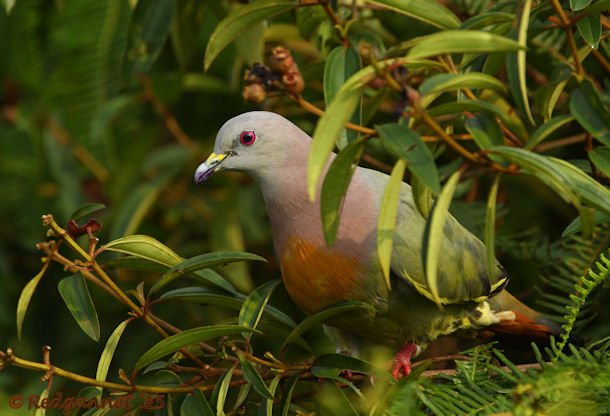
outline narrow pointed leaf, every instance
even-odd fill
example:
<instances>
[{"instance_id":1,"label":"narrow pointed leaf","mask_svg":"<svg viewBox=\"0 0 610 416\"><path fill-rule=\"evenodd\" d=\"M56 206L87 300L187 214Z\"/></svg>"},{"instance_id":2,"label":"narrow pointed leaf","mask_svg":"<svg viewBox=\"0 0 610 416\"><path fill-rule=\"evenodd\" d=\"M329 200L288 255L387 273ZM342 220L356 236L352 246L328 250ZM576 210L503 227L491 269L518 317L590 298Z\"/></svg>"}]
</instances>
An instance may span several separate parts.
<instances>
[{"instance_id":1,"label":"narrow pointed leaf","mask_svg":"<svg viewBox=\"0 0 610 416\"><path fill-rule=\"evenodd\" d=\"M21 338L22 329L24 320L29 304L38 284L48 268L50 262L46 262L43 266L39 273L26 284L21 293L18 302L16 316L16 320L18 336L18 339L22 339Z\"/></svg>"},{"instance_id":2,"label":"narrow pointed leaf","mask_svg":"<svg viewBox=\"0 0 610 416\"><path fill-rule=\"evenodd\" d=\"M589 5L592 1L593 0L570 0L570 8L574 11L579 11L583 9Z\"/></svg>"},{"instance_id":3,"label":"narrow pointed leaf","mask_svg":"<svg viewBox=\"0 0 610 416\"><path fill-rule=\"evenodd\" d=\"M270 400L273 400L274 396L265 383L260 375L251 363L247 359L242 353L238 353L239 358L241 367L245 378L250 384L251 382L253 388L257 392L263 397Z\"/></svg>"},{"instance_id":4,"label":"narrow pointed leaf","mask_svg":"<svg viewBox=\"0 0 610 416\"><path fill-rule=\"evenodd\" d=\"M586 80L572 91L569 103L570 111L581 125L594 137L606 145L610 147L610 113L607 108L603 103L599 95L590 81Z\"/></svg>"},{"instance_id":5,"label":"narrow pointed leaf","mask_svg":"<svg viewBox=\"0 0 610 416\"><path fill-rule=\"evenodd\" d=\"M441 104L429 110L429 114L434 117L448 114L461 113L466 111L475 112L479 111L489 113L498 116L502 122L507 123L509 119L508 115L501 109L497 106L489 102L481 100L463 100L461 101L453 102Z\"/></svg>"},{"instance_id":6,"label":"narrow pointed leaf","mask_svg":"<svg viewBox=\"0 0 610 416\"><path fill-rule=\"evenodd\" d=\"M76 322L85 333L94 340L98 342L100 335L100 329L97 312L96 311L84 278L79 273L62 279L58 284L58 289L62 298Z\"/></svg>"},{"instance_id":7,"label":"narrow pointed leaf","mask_svg":"<svg viewBox=\"0 0 610 416\"><path fill-rule=\"evenodd\" d=\"M102 246L103 249L122 253L145 259L168 267L172 267L181 262L182 258L169 248L154 238L144 235L131 235L114 240Z\"/></svg>"},{"instance_id":8,"label":"narrow pointed leaf","mask_svg":"<svg viewBox=\"0 0 610 416\"><path fill-rule=\"evenodd\" d=\"M355 141L342 150L333 161L326 175L322 186L320 206L321 208L321 216L325 239L327 245L332 246L336 238L340 220L340 214L344 199L354 171L357 164L364 151L364 143L361 141Z\"/></svg>"},{"instance_id":9,"label":"narrow pointed leaf","mask_svg":"<svg viewBox=\"0 0 610 416\"><path fill-rule=\"evenodd\" d=\"M578 31L585 41L593 48L598 48L600 40L602 33L601 16L598 14L586 16L578 20L576 24Z\"/></svg>"},{"instance_id":10,"label":"narrow pointed leaf","mask_svg":"<svg viewBox=\"0 0 610 416\"><path fill-rule=\"evenodd\" d=\"M496 205L497 195L501 174L497 174L495 177L489 192L486 208L485 231L485 236L484 241L486 249L486 256L487 272L489 276L493 276L496 273L497 267L495 252L495 233L496 211Z\"/></svg>"},{"instance_id":11,"label":"narrow pointed leaf","mask_svg":"<svg viewBox=\"0 0 610 416\"><path fill-rule=\"evenodd\" d=\"M465 88L482 89L491 89L501 93L506 93L507 89L504 84L496 78L484 73L476 72L470 72L458 74L438 74L426 79L419 88L422 95L441 93L449 91L453 91Z\"/></svg>"},{"instance_id":12,"label":"narrow pointed leaf","mask_svg":"<svg viewBox=\"0 0 610 416\"><path fill-rule=\"evenodd\" d=\"M152 347L141 356L137 361L135 365L135 369L140 369L153 362L186 346L199 342L204 342L210 339L224 336L238 334L243 331L254 332L258 331L238 325L211 325L213 326L198 327L183 331L164 339Z\"/></svg>"},{"instance_id":13,"label":"narrow pointed leaf","mask_svg":"<svg viewBox=\"0 0 610 416\"><path fill-rule=\"evenodd\" d=\"M373 311L374 307L368 303L357 301L350 301L346 302L341 302L323 309L315 314L304 319L288 336L283 343L282 348L289 343L314 326L322 323L330 318L343 313L360 311L361 312L366 310Z\"/></svg>"},{"instance_id":14,"label":"narrow pointed leaf","mask_svg":"<svg viewBox=\"0 0 610 416\"><path fill-rule=\"evenodd\" d=\"M244 301L239 314L238 320L238 324L250 328L255 329L258 324L269 299L274 289L282 282L279 278L275 280L269 281L260 286L250 293Z\"/></svg>"},{"instance_id":15,"label":"narrow pointed leaf","mask_svg":"<svg viewBox=\"0 0 610 416\"><path fill-rule=\"evenodd\" d=\"M273 416L273 409L274 399L266 399L261 403L260 407L258 414L263 414L266 416ZM276 375L272 380L268 388L272 396L274 396L278 385L281 379L281 375Z\"/></svg>"},{"instance_id":16,"label":"narrow pointed leaf","mask_svg":"<svg viewBox=\"0 0 610 416\"><path fill-rule=\"evenodd\" d=\"M414 201L417 208L419 212L425 220L427 219L431 210L433 203L432 194L432 190L421 181L418 177L414 175L411 180L412 192Z\"/></svg>"},{"instance_id":17,"label":"narrow pointed leaf","mask_svg":"<svg viewBox=\"0 0 610 416\"><path fill-rule=\"evenodd\" d=\"M563 237L580 232L583 228L581 221L581 217L579 216L572 221L564 230L561 236ZM610 214L597 211L595 211L593 219L593 224L596 225L608 222L610 222Z\"/></svg>"},{"instance_id":18,"label":"narrow pointed leaf","mask_svg":"<svg viewBox=\"0 0 610 416\"><path fill-rule=\"evenodd\" d=\"M387 287L391 288L390 273L391 258L395 226L398 209L399 200L402 186L406 163L403 159L399 159L396 163L391 173L390 179L387 183L380 210L377 227L377 252L384 277Z\"/></svg>"},{"instance_id":19,"label":"narrow pointed leaf","mask_svg":"<svg viewBox=\"0 0 610 416\"><path fill-rule=\"evenodd\" d=\"M106 381L108 371L119 341L125 329L131 320L130 318L120 323L114 330L108 339L98 362L96 374L96 381Z\"/></svg>"},{"instance_id":20,"label":"narrow pointed leaf","mask_svg":"<svg viewBox=\"0 0 610 416\"><path fill-rule=\"evenodd\" d=\"M197 390L186 396L186 397L181 405L180 410L180 416L189 416L193 415L210 416L216 416L209 403L201 391Z\"/></svg>"},{"instance_id":21,"label":"narrow pointed leaf","mask_svg":"<svg viewBox=\"0 0 610 416\"><path fill-rule=\"evenodd\" d=\"M462 29L469 29L478 30L483 29L489 26L502 24L505 23L511 23L515 21L515 15L511 13L501 12L483 12L485 13L478 14L471 17L462 23L460 27Z\"/></svg>"},{"instance_id":22,"label":"narrow pointed leaf","mask_svg":"<svg viewBox=\"0 0 610 416\"><path fill-rule=\"evenodd\" d=\"M516 53L517 73L520 104L529 122L533 125L536 125L532 115L529 103L526 81L527 77L526 70L526 58L527 36L532 0L525 0L522 4L522 11L519 24L518 37L518 42L521 47Z\"/></svg>"},{"instance_id":23,"label":"narrow pointed leaf","mask_svg":"<svg viewBox=\"0 0 610 416\"><path fill-rule=\"evenodd\" d=\"M468 132L472 135L474 140L481 149L486 150L496 146L503 145L504 143L502 132L498 124L494 118L485 113L479 113L474 116L465 120L465 126Z\"/></svg>"},{"instance_id":24,"label":"narrow pointed leaf","mask_svg":"<svg viewBox=\"0 0 610 416\"><path fill-rule=\"evenodd\" d=\"M234 252L214 252L200 255L184 260L170 268L153 286L149 291L149 295L155 293L168 284L177 278L183 275L203 269L232 263L240 261L252 260L255 261L266 261L264 258L250 253Z\"/></svg>"},{"instance_id":25,"label":"narrow pointed leaf","mask_svg":"<svg viewBox=\"0 0 610 416\"><path fill-rule=\"evenodd\" d=\"M234 367L227 370L219 380L218 380L211 397L211 403L216 409L216 415L221 416L225 416L224 407L225 403L230 386L230 384L233 374Z\"/></svg>"},{"instance_id":26,"label":"narrow pointed leaf","mask_svg":"<svg viewBox=\"0 0 610 416\"><path fill-rule=\"evenodd\" d=\"M552 118L537 128L532 134L527 142L524 147L526 149L533 149L540 143L561 127L571 122L575 119L572 115L567 114Z\"/></svg>"},{"instance_id":27,"label":"narrow pointed leaf","mask_svg":"<svg viewBox=\"0 0 610 416\"><path fill-rule=\"evenodd\" d=\"M217 25L208 42L205 53L204 62L204 71L208 69L218 54L239 36L245 33L256 24L279 14L290 10L296 7L298 3L296 0L268 0L270 1L252 3L245 6L235 8L229 15Z\"/></svg>"},{"instance_id":28,"label":"narrow pointed leaf","mask_svg":"<svg viewBox=\"0 0 610 416\"><path fill-rule=\"evenodd\" d=\"M457 29L460 25L460 20L456 15L443 5L434 1L424 0L411 0L407 1L401 0L367 0L366 2L386 8L398 13L401 13L413 18L424 22L442 29Z\"/></svg>"},{"instance_id":29,"label":"narrow pointed leaf","mask_svg":"<svg viewBox=\"0 0 610 416\"><path fill-rule=\"evenodd\" d=\"M596 167L598 169L605 175L610 178L610 147L598 147L589 152L589 157L590 159Z\"/></svg>"},{"instance_id":30,"label":"narrow pointed leaf","mask_svg":"<svg viewBox=\"0 0 610 416\"><path fill-rule=\"evenodd\" d=\"M444 225L447 217L450 204L460 177L460 172L459 170L452 174L441 191L432 209L431 215L426 223L424 235L424 254L423 259L427 285L433 301L442 309L438 286L438 267L440 258L442 254L440 251L444 235Z\"/></svg>"},{"instance_id":31,"label":"narrow pointed leaf","mask_svg":"<svg viewBox=\"0 0 610 416\"><path fill-rule=\"evenodd\" d=\"M281 416L288 416L293 393L296 386L301 376L297 373L294 373L285 385L283 390L283 394L281 399L280 406Z\"/></svg>"},{"instance_id":32,"label":"narrow pointed leaf","mask_svg":"<svg viewBox=\"0 0 610 416\"><path fill-rule=\"evenodd\" d=\"M387 124L376 127L385 147L397 156L405 160L411 172L436 193L440 191L440 181L433 154L418 133L404 125L394 124Z\"/></svg>"},{"instance_id":33,"label":"narrow pointed leaf","mask_svg":"<svg viewBox=\"0 0 610 416\"><path fill-rule=\"evenodd\" d=\"M425 36L408 52L407 57L413 59L428 57L451 53L476 53L518 51L521 47L516 41L502 36L487 32L468 30L447 30Z\"/></svg>"},{"instance_id":34,"label":"narrow pointed leaf","mask_svg":"<svg viewBox=\"0 0 610 416\"><path fill-rule=\"evenodd\" d=\"M106 208L105 204L97 203L90 203L82 206L72 213L69 218L75 220L77 220L96 212Z\"/></svg>"}]
</instances>

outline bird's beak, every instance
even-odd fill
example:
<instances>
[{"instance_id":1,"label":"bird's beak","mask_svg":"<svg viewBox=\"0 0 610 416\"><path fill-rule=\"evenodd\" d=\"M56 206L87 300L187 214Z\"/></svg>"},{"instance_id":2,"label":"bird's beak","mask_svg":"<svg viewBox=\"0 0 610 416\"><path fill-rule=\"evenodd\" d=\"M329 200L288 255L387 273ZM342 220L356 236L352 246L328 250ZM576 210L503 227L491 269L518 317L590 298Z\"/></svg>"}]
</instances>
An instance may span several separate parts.
<instances>
[{"instance_id":1,"label":"bird's beak","mask_svg":"<svg viewBox=\"0 0 610 416\"><path fill-rule=\"evenodd\" d=\"M231 153L225 153L219 154L211 153L207 160L198 166L194 175L195 184L199 184L205 181L217 171L220 169L222 163Z\"/></svg>"}]
</instances>

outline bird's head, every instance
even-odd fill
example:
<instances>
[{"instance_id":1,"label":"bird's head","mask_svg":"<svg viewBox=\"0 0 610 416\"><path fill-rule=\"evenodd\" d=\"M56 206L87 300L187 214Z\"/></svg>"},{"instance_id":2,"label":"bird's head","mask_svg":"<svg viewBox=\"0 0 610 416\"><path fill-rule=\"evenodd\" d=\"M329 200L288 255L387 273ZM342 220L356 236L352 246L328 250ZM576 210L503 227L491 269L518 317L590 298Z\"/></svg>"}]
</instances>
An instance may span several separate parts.
<instances>
[{"instance_id":1,"label":"bird's head","mask_svg":"<svg viewBox=\"0 0 610 416\"><path fill-rule=\"evenodd\" d=\"M277 168L286 165L288 160L301 152L294 147L308 146L309 136L284 117L274 113L261 111L255 111L242 114L231 119L222 126L217 135L213 153L197 169L194 176L196 184L201 183L220 170L233 170L244 171L256 176L263 176L277 174Z\"/></svg>"}]
</instances>

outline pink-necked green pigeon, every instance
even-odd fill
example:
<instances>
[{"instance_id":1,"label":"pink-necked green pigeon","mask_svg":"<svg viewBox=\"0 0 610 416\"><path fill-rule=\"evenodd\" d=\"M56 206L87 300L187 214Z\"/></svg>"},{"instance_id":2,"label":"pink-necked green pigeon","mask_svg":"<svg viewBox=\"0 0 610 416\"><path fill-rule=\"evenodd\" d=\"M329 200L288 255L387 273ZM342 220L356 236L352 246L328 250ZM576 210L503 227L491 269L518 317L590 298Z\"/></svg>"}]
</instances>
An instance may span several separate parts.
<instances>
[{"instance_id":1,"label":"pink-necked green pigeon","mask_svg":"<svg viewBox=\"0 0 610 416\"><path fill-rule=\"evenodd\" d=\"M438 272L438 291L444 307L439 310L427 288L422 259L422 242L425 220L415 206L410 186L403 182L395 228L391 261L392 283L390 291L385 282L376 249L378 217L383 193L389 178L386 174L361 167L356 167L342 206L336 241L331 247L326 244L322 230L319 201L310 202L306 182L307 159L312 139L290 121L274 113L257 111L239 115L226 122L218 132L213 153L196 169L195 180L199 184L219 170L240 170L252 176L260 186L272 227L273 240L285 287L294 302L305 312L311 314L336 303L357 300L370 304L375 311L332 321L331 325L348 338L357 337L392 346L399 351L395 356L392 373L396 379L411 372L411 358L439 336L466 329L491 328L498 332L522 334L534 338L546 338L557 331L557 326L513 297L504 288L509 280L499 262L493 274L486 272L485 248L482 242L450 216L446 219L441 259Z\"/></svg>"}]
</instances>

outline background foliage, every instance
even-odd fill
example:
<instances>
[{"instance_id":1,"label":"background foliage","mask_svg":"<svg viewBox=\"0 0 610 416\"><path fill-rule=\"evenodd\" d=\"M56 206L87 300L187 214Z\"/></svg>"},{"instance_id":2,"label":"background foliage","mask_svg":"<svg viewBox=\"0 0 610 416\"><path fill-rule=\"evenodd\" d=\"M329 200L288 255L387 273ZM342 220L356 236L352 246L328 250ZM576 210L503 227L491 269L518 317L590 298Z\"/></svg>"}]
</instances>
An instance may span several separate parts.
<instances>
[{"instance_id":1,"label":"background foliage","mask_svg":"<svg viewBox=\"0 0 610 416\"><path fill-rule=\"evenodd\" d=\"M86 1L4 0L0 18L0 190L0 283L0 348L32 363L43 361L42 345L51 345L50 363L73 373L124 384L135 367L154 366L133 380L137 385L158 385L170 391L189 381L204 386L205 394L172 393L162 413L204 414L211 412L357 414L457 413L610 412L608 275L608 239L610 155L608 0L532 1L330 1L265 0L249 2L178 0ZM407 177L414 187L420 210L437 219L445 214L431 208L431 196L452 199L451 211L495 253L511 275L511 293L560 320L567 334L549 349L525 356L501 345L476 347L460 357L453 372L420 374L396 384L386 379L383 359L374 364L335 355L320 327L321 316L308 321L291 303L280 284L263 203L255 184L241 174L223 174L196 189L191 182L194 168L210 152L217 129L230 117L258 107L283 114L316 138L310 161L310 187L319 182L319 169L336 143L344 155L324 183L323 205L326 237L332 241L341 194L353 161ZM39 394L46 388L39 373L8 364L0 374L0 409L3 415L25 412L8 409L8 396ZM167 286L155 285L153 313L180 329L203 328L172 346L157 344L157 354L143 354L160 341L154 318L130 319L126 312L141 311L140 300L163 275ZM57 230L66 228L87 252L87 225L107 248L93 266ZM154 364L190 341L209 341L185 352L212 365L188 361ZM88 383L55 375L50 392L76 393ZM62 240L63 265L52 261L41 275L41 259L56 249L48 242ZM391 190L380 226L392 226ZM587 347L566 346L568 333L584 338ZM442 185L458 170L461 178L455 189ZM390 242L380 240L380 258L386 260ZM542 362L526 371L514 362ZM358 374L351 381L343 379L342 368ZM56 219L41 226L41 215L50 213ZM432 269L438 253L426 251ZM24 322L19 339L14 321ZM243 325L262 331L250 336ZM359 306L346 304L328 314ZM112 281L125 291L112 292ZM135 234L154 236L121 240ZM201 378L189 371L199 366ZM372 383L362 374L376 374Z\"/></svg>"}]
</instances>

